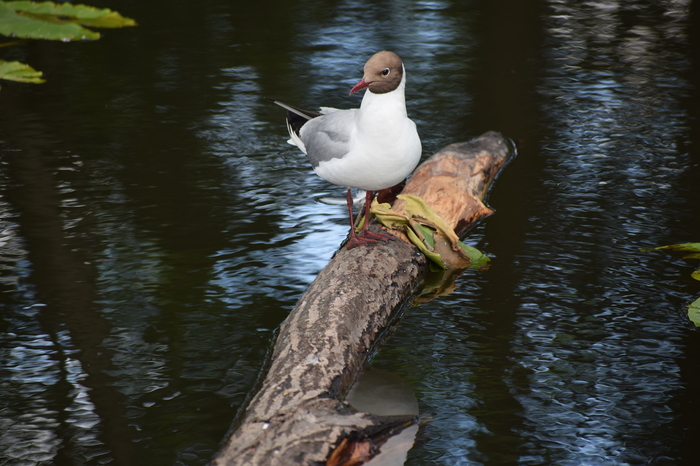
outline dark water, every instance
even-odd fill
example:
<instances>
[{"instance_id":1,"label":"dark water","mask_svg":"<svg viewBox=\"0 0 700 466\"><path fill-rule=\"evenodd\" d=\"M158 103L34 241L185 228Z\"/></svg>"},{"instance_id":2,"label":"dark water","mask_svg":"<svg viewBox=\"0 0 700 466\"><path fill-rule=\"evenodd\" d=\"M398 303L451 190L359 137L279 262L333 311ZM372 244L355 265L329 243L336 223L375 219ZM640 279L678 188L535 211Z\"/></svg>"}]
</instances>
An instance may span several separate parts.
<instances>
[{"instance_id":1,"label":"dark water","mask_svg":"<svg viewBox=\"0 0 700 466\"><path fill-rule=\"evenodd\" d=\"M698 3L685 1L393 2L147 2L116 0L91 4L113 8L139 21L138 28L108 32L96 43L29 43L1 50L2 58L23 60L44 71L49 82L40 86L3 83L0 98L0 464L51 464L202 465L212 456L257 377L274 331L346 234L344 208L316 203L318 197L343 195L314 175L305 159L286 143L282 112L261 98L270 95L300 105L357 106L360 98L346 96L367 57L383 48L401 54L407 66L409 113L419 126L426 154L491 129L520 141L520 155L499 178L489 201L498 212L473 231L467 240L493 256L490 271L465 273L453 294L409 310L398 329L372 362L377 368L398 372L415 390L421 412L431 419L421 428L407 465L515 464L546 465L700 464L695 441L700 433L697 366L700 335L686 319L684 306L700 293L700 284L689 277L694 265L675 256L640 251L641 247L700 240L700 132Z\"/></svg>"}]
</instances>

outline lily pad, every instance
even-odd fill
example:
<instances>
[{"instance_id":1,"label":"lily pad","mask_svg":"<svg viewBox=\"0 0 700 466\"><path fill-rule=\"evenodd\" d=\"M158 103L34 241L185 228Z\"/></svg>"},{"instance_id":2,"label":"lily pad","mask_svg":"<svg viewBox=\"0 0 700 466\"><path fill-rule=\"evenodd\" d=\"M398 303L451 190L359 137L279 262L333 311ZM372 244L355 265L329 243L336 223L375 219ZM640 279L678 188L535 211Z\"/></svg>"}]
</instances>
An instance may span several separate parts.
<instances>
[{"instance_id":1,"label":"lily pad","mask_svg":"<svg viewBox=\"0 0 700 466\"><path fill-rule=\"evenodd\" d=\"M680 251L700 253L700 243L681 243L677 244L662 246L651 249L652 250L667 250Z\"/></svg>"},{"instance_id":2,"label":"lily pad","mask_svg":"<svg viewBox=\"0 0 700 466\"><path fill-rule=\"evenodd\" d=\"M691 277L695 279L696 280L700 281L700 269L698 269L691 273Z\"/></svg>"},{"instance_id":3,"label":"lily pad","mask_svg":"<svg viewBox=\"0 0 700 466\"><path fill-rule=\"evenodd\" d=\"M100 38L100 34L86 27L111 28L118 28L137 25L135 21L109 9L102 9L80 4L21 1L0 2L0 34L8 36L23 38L69 41L80 40L95 40Z\"/></svg>"},{"instance_id":4,"label":"lily pad","mask_svg":"<svg viewBox=\"0 0 700 466\"><path fill-rule=\"evenodd\" d=\"M700 327L700 298L696 299L688 308L688 316L690 320L694 323L696 327Z\"/></svg>"},{"instance_id":5,"label":"lily pad","mask_svg":"<svg viewBox=\"0 0 700 466\"><path fill-rule=\"evenodd\" d=\"M26 64L17 61L9 62L0 60L0 79L3 79L12 81L32 83L42 83L46 81L42 77L42 72L36 70Z\"/></svg>"},{"instance_id":6,"label":"lily pad","mask_svg":"<svg viewBox=\"0 0 700 466\"><path fill-rule=\"evenodd\" d=\"M674 251L689 252L692 254L685 255L683 258L687 260L694 259L700 259L700 243L681 243L670 245L662 246L650 249L642 249L645 251L661 250ZM696 327L700 327L700 297L688 306L688 318L694 323ZM700 268L691 273L691 277L696 280L700 281Z\"/></svg>"}]
</instances>

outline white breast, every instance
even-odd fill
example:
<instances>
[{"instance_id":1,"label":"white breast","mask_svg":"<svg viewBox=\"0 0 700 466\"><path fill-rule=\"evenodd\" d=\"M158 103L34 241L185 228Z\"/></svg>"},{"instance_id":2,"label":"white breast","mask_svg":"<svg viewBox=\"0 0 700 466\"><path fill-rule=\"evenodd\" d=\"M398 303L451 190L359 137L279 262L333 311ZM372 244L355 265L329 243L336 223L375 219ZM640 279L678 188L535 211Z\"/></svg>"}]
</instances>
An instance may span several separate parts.
<instances>
[{"instance_id":1,"label":"white breast","mask_svg":"<svg viewBox=\"0 0 700 466\"><path fill-rule=\"evenodd\" d=\"M404 95L404 80L396 90L383 94L374 94L368 91L363 98L361 108L355 113L353 122L348 124L348 151L341 157L320 162L315 169L317 174L331 183L343 186L375 191L391 187L399 183L414 170L420 159L422 149L415 123L407 117Z\"/></svg>"}]
</instances>

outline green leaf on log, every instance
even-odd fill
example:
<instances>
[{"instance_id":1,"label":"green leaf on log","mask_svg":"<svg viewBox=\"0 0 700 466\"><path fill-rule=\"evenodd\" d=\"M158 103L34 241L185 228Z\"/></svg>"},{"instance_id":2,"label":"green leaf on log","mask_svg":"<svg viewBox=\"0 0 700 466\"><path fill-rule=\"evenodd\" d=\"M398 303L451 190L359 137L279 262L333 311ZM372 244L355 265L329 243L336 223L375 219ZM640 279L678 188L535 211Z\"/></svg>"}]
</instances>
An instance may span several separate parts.
<instances>
[{"instance_id":1,"label":"green leaf on log","mask_svg":"<svg viewBox=\"0 0 700 466\"><path fill-rule=\"evenodd\" d=\"M487 256L479 250L460 241L459 245L464 251L469 258L471 262L471 267L476 268L481 268L485 267L489 264L490 260L488 256Z\"/></svg>"},{"instance_id":2,"label":"green leaf on log","mask_svg":"<svg viewBox=\"0 0 700 466\"><path fill-rule=\"evenodd\" d=\"M435 264L444 269L463 269L468 267L481 268L486 266L490 259L478 250L463 243L452 229L426 204L424 200L416 196L400 194L396 197L404 202L405 213L394 211L390 205L386 203L379 204L376 200L372 205L371 211L384 226L391 229L403 230L411 242L417 247Z\"/></svg>"}]
</instances>

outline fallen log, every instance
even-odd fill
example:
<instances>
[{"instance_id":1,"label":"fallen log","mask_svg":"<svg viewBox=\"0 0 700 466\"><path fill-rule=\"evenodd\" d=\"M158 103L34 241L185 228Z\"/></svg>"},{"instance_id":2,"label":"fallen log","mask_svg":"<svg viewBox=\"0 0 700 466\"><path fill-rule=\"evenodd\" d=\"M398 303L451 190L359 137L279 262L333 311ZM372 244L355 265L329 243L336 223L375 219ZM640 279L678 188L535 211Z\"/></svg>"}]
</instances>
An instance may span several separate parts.
<instances>
[{"instance_id":1,"label":"fallen log","mask_svg":"<svg viewBox=\"0 0 700 466\"><path fill-rule=\"evenodd\" d=\"M323 464L338 445L373 437L376 446L391 433L415 422L412 416L383 417L356 411L343 400L368 358L377 348L393 321L412 300L428 268L428 260L416 247L406 241L399 240L346 250L342 248L319 274L280 328L266 375L243 413L239 417L213 461L214 465L304 465ZM449 145L422 164L407 183L402 193L421 197L460 236L477 222L493 212L483 201L497 175L513 153L511 143L496 132L490 132L468 142ZM393 210L401 210L401 201L397 199ZM370 447L366 453L368 459L372 455Z\"/></svg>"}]
</instances>

